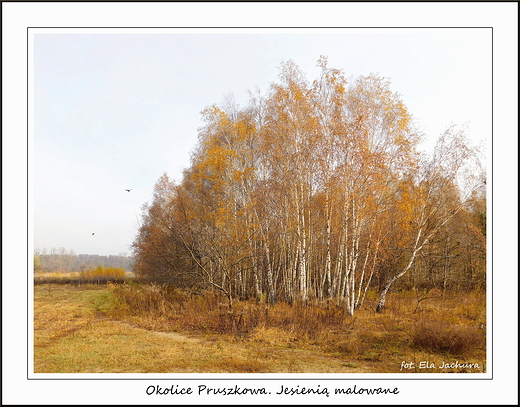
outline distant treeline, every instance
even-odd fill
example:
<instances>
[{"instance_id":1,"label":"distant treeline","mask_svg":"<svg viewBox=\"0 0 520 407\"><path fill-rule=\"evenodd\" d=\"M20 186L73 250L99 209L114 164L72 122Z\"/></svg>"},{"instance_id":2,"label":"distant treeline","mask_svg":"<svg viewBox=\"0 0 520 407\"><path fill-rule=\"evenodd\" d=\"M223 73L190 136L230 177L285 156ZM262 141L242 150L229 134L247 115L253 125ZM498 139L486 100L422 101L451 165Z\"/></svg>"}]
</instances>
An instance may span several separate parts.
<instances>
[{"instance_id":1,"label":"distant treeline","mask_svg":"<svg viewBox=\"0 0 520 407\"><path fill-rule=\"evenodd\" d=\"M107 256L91 254L74 254L66 253L52 252L49 254L34 253L34 271L53 272L58 271L65 272L80 271L85 271L99 266L104 267L121 268L127 271L133 271L133 258L123 255L109 255Z\"/></svg>"}]
</instances>

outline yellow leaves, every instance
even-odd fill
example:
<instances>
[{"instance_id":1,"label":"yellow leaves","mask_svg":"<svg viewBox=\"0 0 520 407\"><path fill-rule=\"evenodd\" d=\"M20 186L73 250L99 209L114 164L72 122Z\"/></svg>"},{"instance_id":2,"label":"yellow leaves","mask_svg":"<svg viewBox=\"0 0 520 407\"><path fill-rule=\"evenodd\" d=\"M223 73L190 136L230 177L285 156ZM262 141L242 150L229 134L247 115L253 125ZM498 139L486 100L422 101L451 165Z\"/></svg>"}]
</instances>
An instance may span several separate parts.
<instances>
[{"instance_id":1,"label":"yellow leaves","mask_svg":"<svg viewBox=\"0 0 520 407\"><path fill-rule=\"evenodd\" d=\"M214 215L215 222L215 226L219 228L220 229L225 227L229 225L230 215L231 215L229 209L225 207L219 207Z\"/></svg>"},{"instance_id":2,"label":"yellow leaves","mask_svg":"<svg viewBox=\"0 0 520 407\"><path fill-rule=\"evenodd\" d=\"M238 156L237 152L231 149L226 148L218 146L216 146L207 150L206 156L207 158L206 162L208 166L214 168L218 168L225 167L233 157L237 157Z\"/></svg>"},{"instance_id":3,"label":"yellow leaves","mask_svg":"<svg viewBox=\"0 0 520 407\"><path fill-rule=\"evenodd\" d=\"M86 279L90 278L101 277L110 277L114 278L121 277L125 277L126 274L124 269L120 267L119 268L98 266L96 269L87 270L80 273L81 277Z\"/></svg>"},{"instance_id":4,"label":"yellow leaves","mask_svg":"<svg viewBox=\"0 0 520 407\"><path fill-rule=\"evenodd\" d=\"M230 177L230 181L234 183L240 183L248 180L252 180L255 174L256 167L246 167L242 169L236 169L232 171Z\"/></svg>"},{"instance_id":5,"label":"yellow leaves","mask_svg":"<svg viewBox=\"0 0 520 407\"><path fill-rule=\"evenodd\" d=\"M275 281L282 281L280 294L287 295L297 281L290 281L296 269L301 269L314 289L325 282L333 288L334 273L340 276L347 271L354 277L356 269L385 274L393 272L416 241L435 227L430 225L452 206L439 208L439 201L450 197L448 188L421 184L420 179L427 169L419 159L410 114L398 94L392 92L386 79L373 75L361 78L348 87L341 71L328 68L324 56L318 63L322 70L320 77L310 86L293 62L282 66L281 84L274 84L266 96L253 99L245 110L229 105L228 112L213 105L203 111L205 125L199 131L199 143L183 182L167 205L156 205L149 210L150 221L145 235L141 237L153 258L157 249L168 261L168 267L191 268L230 290L239 290L239 296L263 291L269 280L264 273L271 273ZM448 163L457 158L449 154L459 144L453 142L437 152ZM165 180L160 196L170 191Z\"/></svg>"},{"instance_id":6,"label":"yellow leaves","mask_svg":"<svg viewBox=\"0 0 520 407\"><path fill-rule=\"evenodd\" d=\"M205 121L209 122L214 121L212 122L217 122L226 118L228 118L227 117L226 113L215 105L211 105L203 110L201 113Z\"/></svg>"},{"instance_id":7,"label":"yellow leaves","mask_svg":"<svg viewBox=\"0 0 520 407\"><path fill-rule=\"evenodd\" d=\"M336 92L341 94L345 93L346 89L344 85L342 84L340 84L335 87Z\"/></svg>"},{"instance_id":8,"label":"yellow leaves","mask_svg":"<svg viewBox=\"0 0 520 407\"><path fill-rule=\"evenodd\" d=\"M409 141L407 137L401 132L396 132L394 138L394 143L399 146L405 146L409 144Z\"/></svg>"}]
</instances>

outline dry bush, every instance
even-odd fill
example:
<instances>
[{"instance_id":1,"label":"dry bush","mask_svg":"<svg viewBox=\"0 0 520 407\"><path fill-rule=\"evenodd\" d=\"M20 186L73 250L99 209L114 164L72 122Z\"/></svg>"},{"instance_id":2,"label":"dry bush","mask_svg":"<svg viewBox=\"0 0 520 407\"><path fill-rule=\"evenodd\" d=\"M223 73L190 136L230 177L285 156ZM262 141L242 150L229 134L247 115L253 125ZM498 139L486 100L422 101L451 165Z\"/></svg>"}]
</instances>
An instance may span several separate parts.
<instances>
[{"instance_id":1,"label":"dry bush","mask_svg":"<svg viewBox=\"0 0 520 407\"><path fill-rule=\"evenodd\" d=\"M242 307L242 310L230 310L222 295L211 291L200 293L194 293L189 291L152 283L150 284L125 284L114 287L113 293L121 304L120 312L117 317L122 318L125 314L133 316L133 322L146 327L162 325L162 330L180 329L185 330L239 334L247 330L256 316Z\"/></svg>"},{"instance_id":2,"label":"dry bush","mask_svg":"<svg viewBox=\"0 0 520 407\"><path fill-rule=\"evenodd\" d=\"M434 352L446 352L453 355L457 355L461 356L470 353L476 349L485 347L485 332L474 326L463 326L450 324L445 321L439 320L431 320L418 323L414 329L412 336L412 340L413 346L426 351Z\"/></svg>"},{"instance_id":3,"label":"dry bush","mask_svg":"<svg viewBox=\"0 0 520 407\"><path fill-rule=\"evenodd\" d=\"M98 266L97 268L84 271L80 272L79 276L86 279L92 279L98 277L104 277L123 278L127 275L124 269L120 267L119 268Z\"/></svg>"},{"instance_id":4,"label":"dry bush","mask_svg":"<svg viewBox=\"0 0 520 407\"><path fill-rule=\"evenodd\" d=\"M249 301L235 301L231 309L224 295L217 292L210 291L194 294L188 291L155 284L123 284L114 287L113 292L120 304L119 318L125 313L140 318L145 325L149 325L151 321L145 322L149 318L160 319L171 329L173 324L179 329L198 330L240 336L250 336L260 327L275 327L286 333L291 332L298 336L316 340L325 332L344 329L347 320L351 319L342 307L321 307L308 303L296 303L292 305L281 303L271 307L264 303L256 303Z\"/></svg>"},{"instance_id":5,"label":"dry bush","mask_svg":"<svg viewBox=\"0 0 520 407\"><path fill-rule=\"evenodd\" d=\"M168 314L173 309L172 305L165 296L165 293L159 285L153 284L136 286L124 284L115 287L114 292L116 296L128 311L131 314L151 314L157 316L162 316Z\"/></svg>"},{"instance_id":6,"label":"dry bush","mask_svg":"<svg viewBox=\"0 0 520 407\"><path fill-rule=\"evenodd\" d=\"M329 303L297 302L290 304L279 302L274 307L262 302L244 301L235 301L230 309L226 296L216 291L193 293L187 290L151 284L133 284L114 285L113 293L119 304L113 315L120 319L127 319L138 326L161 331L186 331L196 333L224 335L235 341L248 340L264 344L269 347L320 349L341 358L346 357L378 363L389 358L400 358L419 349L425 352L467 356L473 351L478 353L485 349L485 330L479 328L485 320L485 305L479 296L452 293L452 297L440 298L423 303L416 313L417 297L414 292L396 293L385 313L377 315L372 307L363 307L357 310L354 317L349 316L344 307Z\"/></svg>"},{"instance_id":7,"label":"dry bush","mask_svg":"<svg viewBox=\"0 0 520 407\"><path fill-rule=\"evenodd\" d=\"M328 307L318 306L317 304L296 302L292 305L281 303L270 309L266 321L267 326L274 326L283 328L284 330L292 332L298 336L313 339L318 339L326 332L334 330L342 330L351 319L347 314L344 308L334 306Z\"/></svg>"}]
</instances>

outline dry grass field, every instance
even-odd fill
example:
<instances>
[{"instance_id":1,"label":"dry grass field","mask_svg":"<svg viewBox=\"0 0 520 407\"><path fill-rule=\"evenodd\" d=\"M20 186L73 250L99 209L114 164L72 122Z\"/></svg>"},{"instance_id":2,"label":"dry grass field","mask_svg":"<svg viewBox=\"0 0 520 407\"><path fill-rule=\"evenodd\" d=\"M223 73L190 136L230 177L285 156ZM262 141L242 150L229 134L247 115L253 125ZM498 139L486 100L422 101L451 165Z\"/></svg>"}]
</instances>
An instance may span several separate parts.
<instances>
[{"instance_id":1,"label":"dry grass field","mask_svg":"<svg viewBox=\"0 0 520 407\"><path fill-rule=\"evenodd\" d=\"M423 300L414 292L391 293L385 313L374 313L375 294L351 318L341 308L331 304L279 304L269 308L264 303L235 302L231 311L222 297L213 293L197 295L152 285L110 284L104 285L39 284L34 286L34 373L312 373L483 373L486 368L486 313L484 292L452 293Z\"/></svg>"}]
</instances>

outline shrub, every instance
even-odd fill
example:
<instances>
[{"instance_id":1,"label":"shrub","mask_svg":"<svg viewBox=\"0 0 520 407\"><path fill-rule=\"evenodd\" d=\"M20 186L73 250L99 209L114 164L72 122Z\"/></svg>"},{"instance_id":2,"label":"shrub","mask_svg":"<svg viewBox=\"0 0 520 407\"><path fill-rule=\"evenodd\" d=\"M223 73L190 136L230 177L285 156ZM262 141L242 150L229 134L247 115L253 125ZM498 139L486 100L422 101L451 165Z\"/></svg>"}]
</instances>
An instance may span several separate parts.
<instances>
[{"instance_id":1,"label":"shrub","mask_svg":"<svg viewBox=\"0 0 520 407\"><path fill-rule=\"evenodd\" d=\"M126 274L123 268L103 267L99 266L95 269L91 269L80 273L80 278L87 279L87 280L94 279L98 277L119 278L124 278Z\"/></svg>"},{"instance_id":2,"label":"shrub","mask_svg":"<svg viewBox=\"0 0 520 407\"><path fill-rule=\"evenodd\" d=\"M166 291L159 286L155 284L138 285L134 286L132 285L125 284L114 287L114 293L121 303L125 305L126 308L130 310L130 313L135 315L144 314L149 314L161 316L166 315L172 310L173 306L166 297Z\"/></svg>"},{"instance_id":3,"label":"shrub","mask_svg":"<svg viewBox=\"0 0 520 407\"><path fill-rule=\"evenodd\" d=\"M430 352L447 352L454 355L462 355L471 351L477 348L485 346L485 332L473 326L465 326L451 325L446 322L439 320L433 320L431 321L424 321L416 326L413 332L412 341L414 346Z\"/></svg>"}]
</instances>

